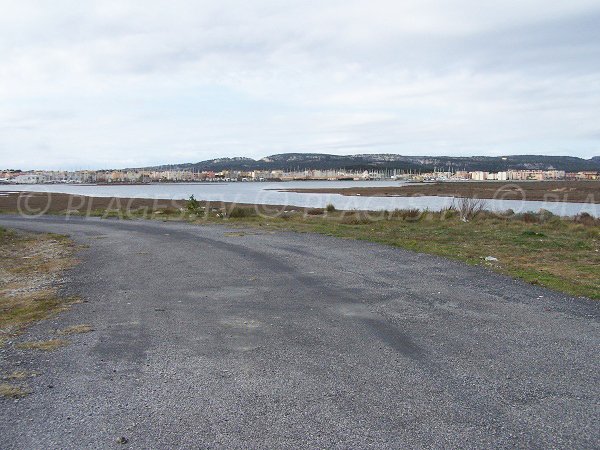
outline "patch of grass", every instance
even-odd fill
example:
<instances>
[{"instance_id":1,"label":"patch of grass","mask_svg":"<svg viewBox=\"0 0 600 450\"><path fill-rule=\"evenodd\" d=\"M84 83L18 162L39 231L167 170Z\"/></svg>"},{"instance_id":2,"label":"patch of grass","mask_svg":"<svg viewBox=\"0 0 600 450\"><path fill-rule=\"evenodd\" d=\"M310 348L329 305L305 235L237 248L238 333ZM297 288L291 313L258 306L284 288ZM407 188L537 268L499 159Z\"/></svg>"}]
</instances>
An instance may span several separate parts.
<instances>
[{"instance_id":1,"label":"patch of grass","mask_svg":"<svg viewBox=\"0 0 600 450\"><path fill-rule=\"evenodd\" d=\"M350 213L352 214L347 214L340 218L339 222L343 224L350 225L363 225L371 223L376 219L369 216L365 214L357 213Z\"/></svg>"},{"instance_id":2,"label":"patch of grass","mask_svg":"<svg viewBox=\"0 0 600 450\"><path fill-rule=\"evenodd\" d=\"M59 348L67 346L70 342L60 339L51 339L44 341L33 341L21 343L16 345L17 348L25 350L53 351Z\"/></svg>"},{"instance_id":3,"label":"patch of grass","mask_svg":"<svg viewBox=\"0 0 600 450\"><path fill-rule=\"evenodd\" d=\"M233 207L227 214L227 218L239 219L252 217L256 217L258 215L257 214L254 208L244 207Z\"/></svg>"},{"instance_id":4,"label":"patch of grass","mask_svg":"<svg viewBox=\"0 0 600 450\"><path fill-rule=\"evenodd\" d=\"M6 228L0 227L0 241L5 239L11 235L13 234L8 230Z\"/></svg>"},{"instance_id":5,"label":"patch of grass","mask_svg":"<svg viewBox=\"0 0 600 450\"><path fill-rule=\"evenodd\" d=\"M563 218L534 213L499 215L481 211L466 222L462 220L460 213L446 211L436 212L413 210L400 210L382 214L340 211L325 215L318 209L318 215L309 213L290 214L284 219L275 217L267 218L261 217L251 221L239 221L240 226L258 226L269 229L319 233L331 236L376 242L419 252L433 254L459 260L474 265L484 265L492 270L499 272L572 295L600 299L600 227L595 221ZM499 260L492 265L485 264L485 256L493 256Z\"/></svg>"},{"instance_id":6,"label":"patch of grass","mask_svg":"<svg viewBox=\"0 0 600 450\"><path fill-rule=\"evenodd\" d=\"M3 377L4 380L23 380L33 375L23 370L16 370L8 374Z\"/></svg>"},{"instance_id":7,"label":"patch of grass","mask_svg":"<svg viewBox=\"0 0 600 450\"><path fill-rule=\"evenodd\" d=\"M0 235L0 335L6 338L20 333L27 325L50 317L66 308L76 300L60 298L54 286L63 271L76 263L73 256L76 247L67 236L55 234L39 234L25 233L3 230Z\"/></svg>"},{"instance_id":8,"label":"patch of grass","mask_svg":"<svg viewBox=\"0 0 600 450\"><path fill-rule=\"evenodd\" d=\"M409 209L381 212L338 211L319 208L279 211L265 207L257 214L256 208L235 206L227 214L227 208L206 208L201 216L176 210L167 220L184 220L196 224L223 223L223 219L235 218L229 224L233 226L256 227L271 231L279 230L316 233L349 239L365 240L459 260L472 265L484 264L492 270L573 295L600 299L600 220L584 213L574 218L565 218L554 215L547 211L519 213L509 210L501 214L483 210L482 202L463 201L443 211L437 212ZM167 219L166 210L158 210L145 217ZM486 264L484 259L487 255L499 259L493 264ZM164 213L159 218L157 212Z\"/></svg>"},{"instance_id":9,"label":"patch of grass","mask_svg":"<svg viewBox=\"0 0 600 450\"><path fill-rule=\"evenodd\" d=\"M226 232L225 231L224 236L229 237L240 237L245 236L249 234L253 234L255 233L239 232Z\"/></svg>"},{"instance_id":10,"label":"patch of grass","mask_svg":"<svg viewBox=\"0 0 600 450\"><path fill-rule=\"evenodd\" d=\"M0 302L2 306L0 318L0 329L9 332L19 332L25 325L45 319L50 317L65 306L63 300L58 298L52 292L42 291L33 294L10 297L0 299Z\"/></svg>"},{"instance_id":11,"label":"patch of grass","mask_svg":"<svg viewBox=\"0 0 600 450\"><path fill-rule=\"evenodd\" d=\"M9 398L20 398L25 396L29 394L29 391L20 386L8 383L0 383L0 397Z\"/></svg>"},{"instance_id":12,"label":"patch of grass","mask_svg":"<svg viewBox=\"0 0 600 450\"><path fill-rule=\"evenodd\" d=\"M62 335L66 335L79 334L88 333L94 331L93 327L91 325L87 324L79 324L81 325L76 325L68 327L62 330L57 331L58 334Z\"/></svg>"},{"instance_id":13,"label":"patch of grass","mask_svg":"<svg viewBox=\"0 0 600 450\"><path fill-rule=\"evenodd\" d=\"M393 211L389 214L389 219L415 220L419 219L423 213L421 210L414 208L412 209L397 209Z\"/></svg>"},{"instance_id":14,"label":"patch of grass","mask_svg":"<svg viewBox=\"0 0 600 450\"><path fill-rule=\"evenodd\" d=\"M543 237L547 236L545 234L534 230L526 230L521 233L524 236Z\"/></svg>"}]
</instances>

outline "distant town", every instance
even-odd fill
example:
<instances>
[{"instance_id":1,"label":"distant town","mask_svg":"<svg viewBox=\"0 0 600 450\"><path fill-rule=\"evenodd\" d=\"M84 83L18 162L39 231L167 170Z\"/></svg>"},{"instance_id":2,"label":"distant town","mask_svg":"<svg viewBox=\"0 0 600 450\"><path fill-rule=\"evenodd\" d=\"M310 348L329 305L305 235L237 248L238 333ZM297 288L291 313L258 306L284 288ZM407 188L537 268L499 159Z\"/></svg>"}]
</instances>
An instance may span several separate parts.
<instances>
[{"instance_id":1,"label":"distant town","mask_svg":"<svg viewBox=\"0 0 600 450\"><path fill-rule=\"evenodd\" d=\"M496 172L474 171L456 171L408 172L394 169L378 170L303 170L295 171L273 170L262 171L258 170L246 171L237 170L207 171L179 170L157 170L133 169L131 170L91 170L69 171L37 171L5 170L0 172L0 183L5 184L129 184L195 182L251 182L317 180L326 181L355 180L401 180L418 182L437 181L519 181L568 180L600 180L600 171L567 172L563 170L511 170Z\"/></svg>"}]
</instances>

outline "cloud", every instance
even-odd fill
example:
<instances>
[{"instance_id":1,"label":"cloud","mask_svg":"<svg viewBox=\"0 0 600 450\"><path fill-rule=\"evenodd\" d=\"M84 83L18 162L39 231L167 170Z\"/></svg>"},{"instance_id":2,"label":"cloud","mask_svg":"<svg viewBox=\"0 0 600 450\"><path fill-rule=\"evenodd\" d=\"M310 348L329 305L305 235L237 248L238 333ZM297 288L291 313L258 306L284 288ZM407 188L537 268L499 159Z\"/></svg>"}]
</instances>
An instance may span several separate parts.
<instances>
[{"instance_id":1,"label":"cloud","mask_svg":"<svg viewBox=\"0 0 600 450\"><path fill-rule=\"evenodd\" d=\"M600 105L600 8L596 0L574 0L569 2L441 0L252 1L69 1L5 0L0 23L0 166L41 167L114 167L198 160L220 156L258 156L287 151L326 151L335 153L398 152L408 154L568 153L588 157L598 153L597 121Z\"/></svg>"}]
</instances>

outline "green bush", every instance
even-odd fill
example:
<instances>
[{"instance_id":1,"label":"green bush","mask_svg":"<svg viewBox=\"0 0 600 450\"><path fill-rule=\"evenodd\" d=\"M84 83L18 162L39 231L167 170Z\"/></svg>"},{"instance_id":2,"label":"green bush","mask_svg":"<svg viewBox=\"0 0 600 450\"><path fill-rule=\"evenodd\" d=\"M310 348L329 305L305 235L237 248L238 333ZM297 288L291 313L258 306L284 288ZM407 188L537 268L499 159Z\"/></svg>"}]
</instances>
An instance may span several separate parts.
<instances>
[{"instance_id":1,"label":"green bush","mask_svg":"<svg viewBox=\"0 0 600 450\"><path fill-rule=\"evenodd\" d=\"M325 210L326 208L326 211L331 213L332 212L336 211L336 209L334 205L330 203L328 205L327 203Z\"/></svg>"},{"instance_id":2,"label":"green bush","mask_svg":"<svg viewBox=\"0 0 600 450\"><path fill-rule=\"evenodd\" d=\"M187 200L186 205L187 210L191 213L194 213L199 211L200 207L200 203L199 201L195 199L194 195L191 195L189 199Z\"/></svg>"}]
</instances>

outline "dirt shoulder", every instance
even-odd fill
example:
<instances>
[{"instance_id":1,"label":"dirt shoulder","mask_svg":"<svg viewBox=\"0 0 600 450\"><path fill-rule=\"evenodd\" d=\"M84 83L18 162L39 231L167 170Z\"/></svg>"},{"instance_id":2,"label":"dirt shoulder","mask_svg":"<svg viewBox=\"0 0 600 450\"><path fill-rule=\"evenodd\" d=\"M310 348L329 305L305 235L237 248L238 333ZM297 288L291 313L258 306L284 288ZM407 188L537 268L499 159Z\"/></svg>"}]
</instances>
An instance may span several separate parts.
<instances>
[{"instance_id":1,"label":"dirt shoulder","mask_svg":"<svg viewBox=\"0 0 600 450\"><path fill-rule=\"evenodd\" d=\"M418 183L387 187L324 188L306 188L284 189L283 192L334 194L339 194L347 196L404 197L423 196L472 197L487 199L570 202L583 203L600 203L600 181L565 181L545 182L460 182Z\"/></svg>"},{"instance_id":2,"label":"dirt shoulder","mask_svg":"<svg viewBox=\"0 0 600 450\"><path fill-rule=\"evenodd\" d=\"M60 297L58 290L64 282L64 272L76 263L74 256L76 246L65 236L53 234L28 233L0 228L0 347L11 347L22 348L14 340L31 324L52 317L57 313L68 308L77 299ZM3 368L0 386L0 397L18 397L27 394L25 380L32 375L2 363ZM51 340L36 343L27 348L34 349L51 350L58 345L64 345L67 341Z\"/></svg>"}]
</instances>

